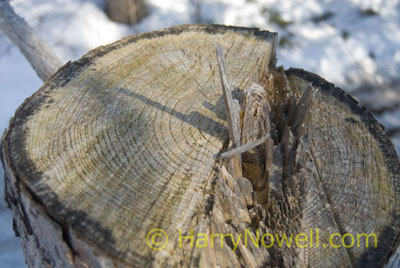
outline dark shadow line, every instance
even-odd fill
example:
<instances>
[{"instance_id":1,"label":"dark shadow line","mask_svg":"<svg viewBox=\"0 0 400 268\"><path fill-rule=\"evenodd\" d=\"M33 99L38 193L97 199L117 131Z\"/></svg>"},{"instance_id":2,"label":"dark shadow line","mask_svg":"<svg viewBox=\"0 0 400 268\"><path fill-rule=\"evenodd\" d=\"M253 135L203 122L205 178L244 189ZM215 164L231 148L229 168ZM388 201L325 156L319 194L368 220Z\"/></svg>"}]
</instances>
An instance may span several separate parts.
<instances>
[{"instance_id":1,"label":"dark shadow line","mask_svg":"<svg viewBox=\"0 0 400 268\"><path fill-rule=\"evenodd\" d=\"M119 88L118 90L127 96L132 97L142 102L155 108L168 113L178 119L196 128L202 132L204 132L218 139L223 143L228 136L228 131L227 127L211 118L204 115L196 111L193 111L189 114L184 114L180 112L162 104L148 98L142 95L131 91L124 88ZM198 118L200 119L195 121L199 122L202 121L207 123L197 124L189 120L193 118ZM209 104L206 108L212 109Z\"/></svg>"}]
</instances>

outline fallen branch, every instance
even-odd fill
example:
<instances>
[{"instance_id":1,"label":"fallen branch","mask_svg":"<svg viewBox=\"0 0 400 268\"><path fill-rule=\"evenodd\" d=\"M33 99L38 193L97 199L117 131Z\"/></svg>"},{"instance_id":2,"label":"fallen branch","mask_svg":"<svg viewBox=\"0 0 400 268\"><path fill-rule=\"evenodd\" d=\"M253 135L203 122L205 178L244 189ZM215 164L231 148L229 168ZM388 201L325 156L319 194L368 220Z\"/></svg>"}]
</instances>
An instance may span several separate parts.
<instances>
[{"instance_id":1,"label":"fallen branch","mask_svg":"<svg viewBox=\"0 0 400 268\"><path fill-rule=\"evenodd\" d=\"M0 0L0 28L19 49L42 80L45 81L63 65L62 61L57 57L52 48L41 39L25 21L25 20L18 16L10 5L8 0Z\"/></svg>"}]
</instances>

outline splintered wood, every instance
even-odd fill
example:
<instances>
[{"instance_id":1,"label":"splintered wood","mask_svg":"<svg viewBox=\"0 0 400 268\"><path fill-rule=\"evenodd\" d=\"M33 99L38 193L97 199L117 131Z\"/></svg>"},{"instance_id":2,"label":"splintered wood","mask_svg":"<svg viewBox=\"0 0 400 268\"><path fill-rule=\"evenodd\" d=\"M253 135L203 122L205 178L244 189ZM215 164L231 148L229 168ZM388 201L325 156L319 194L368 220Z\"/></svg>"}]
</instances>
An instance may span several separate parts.
<instances>
[{"instance_id":1,"label":"splintered wood","mask_svg":"<svg viewBox=\"0 0 400 268\"><path fill-rule=\"evenodd\" d=\"M242 165L249 178L255 180L258 178L267 176L268 170L272 164L273 160L273 142L271 138L271 125L270 120L271 109L266 90L260 85L253 82L244 92L242 101L240 106L235 105L232 95L232 90L227 75L225 60L221 46L218 44L216 48L227 117L229 136L233 149L222 153L219 158L224 159L235 157L241 157L243 153ZM306 90L298 102L294 96L288 97L287 101L279 104L280 110L284 104L288 114L276 114L276 120L280 126L280 135L279 142L287 168L291 165L289 157L289 143L293 143L293 133L296 137L296 149L304 129L303 125L305 118L309 115L312 99L312 88L310 85ZM287 94L287 79L282 72L279 74L281 81L279 82L284 88L283 92ZM266 148L261 152L255 148L261 145Z\"/></svg>"},{"instance_id":2,"label":"splintered wood","mask_svg":"<svg viewBox=\"0 0 400 268\"><path fill-rule=\"evenodd\" d=\"M255 140L251 142L241 146L229 151L225 152L220 155L220 158L227 158L231 157L236 156L250 150L266 141L266 140L269 136L269 134L259 139Z\"/></svg>"},{"instance_id":3,"label":"splintered wood","mask_svg":"<svg viewBox=\"0 0 400 268\"><path fill-rule=\"evenodd\" d=\"M318 159L316 151L323 152L324 146L317 147L314 141L322 138L309 131L321 122L312 118L313 100L319 88L314 88L311 83L304 83L299 86L290 82L283 69L273 69L262 77L259 83L253 83L243 91L239 109L239 120L228 120L228 129L232 132L237 128L240 135L240 146L235 146L236 142L231 141L232 146L218 156L222 160L219 171L219 189L225 189L219 194L232 201L233 207L226 204L221 209L224 220L234 226L238 234L244 232L246 224L250 223L253 229L261 233L284 234L297 234L305 231L305 226L312 228L316 226L334 226L330 230L342 234L347 233L342 227L342 219L336 216L338 212L333 209L336 205L330 198L330 194L320 179L326 174L321 173L324 168ZM310 267L335 266L354 267L359 266L356 261L358 250L345 248L323 249L308 248L303 250L298 247L281 247L273 245L260 254L264 257L262 265L269 267ZM226 68L220 66L222 83L224 91L225 103L231 103L232 96L227 79ZM345 258L331 260L326 262L324 257L332 254L345 254ZM311 221L312 214L317 210L324 214L324 218L319 218L320 222ZM260 265L257 260L244 259L244 264L255 268ZM223 57L219 46L217 55L220 65L224 66ZM237 113L232 110L233 105L226 105L227 115ZM236 166L240 166L241 175L237 175ZM330 234L324 229L324 236L327 240ZM236 165L232 165L232 159L240 162ZM246 255L246 249L241 249L241 254ZM317 112L313 113L316 118L320 116ZM258 254L252 248L253 256ZM321 204L317 201L323 197ZM313 108L316 112L320 108Z\"/></svg>"},{"instance_id":4,"label":"splintered wood","mask_svg":"<svg viewBox=\"0 0 400 268\"><path fill-rule=\"evenodd\" d=\"M228 127L229 133L229 137L232 143L234 148L240 145L240 130L238 125L239 121L237 107L233 101L232 94L232 90L229 82L227 73L226 68L225 59L222 50L222 48L219 44L216 49L217 53L217 57L219 65L219 69L220 73L223 92L225 104L227 112Z\"/></svg>"},{"instance_id":5,"label":"splintered wood","mask_svg":"<svg viewBox=\"0 0 400 268\"><path fill-rule=\"evenodd\" d=\"M107 46L98 47L79 60L65 65L19 108L1 142L1 156L5 169L6 198L14 213L15 227L22 240L24 252L30 267L310 267L322 268L345 267L382 267L399 244L400 224L400 167L393 146L376 120L343 91L314 74L298 69L285 70L275 67L276 34L253 28L229 27L218 25L183 25L159 31L132 36ZM375 234L378 240L378 248L366 246L362 240L360 247L322 247L333 233L342 235ZM168 242L155 250L145 239L154 230L161 230L168 235ZM297 235L310 234L310 229L315 235L299 247L294 241ZM319 233L320 247L314 245L316 229ZM284 234L292 242L291 246L282 242ZM157 233L154 240L159 245L162 237Z\"/></svg>"},{"instance_id":6,"label":"splintered wood","mask_svg":"<svg viewBox=\"0 0 400 268\"><path fill-rule=\"evenodd\" d=\"M285 74L278 70L263 77L263 82L269 90L254 82L244 90L239 109L240 118L233 117L237 113L234 109L231 86L229 82L221 47L217 45L217 54L226 108L230 142L233 148L221 154L219 159L227 159L220 167L219 177L233 190L231 200L244 200L251 225L258 230L271 233L300 232L301 220L303 216L302 206L304 197L304 169L310 156L301 149L303 145L302 138L309 116L312 103L313 90L311 86L306 89L299 98L291 91ZM290 267L298 265L301 258L297 248L280 248L276 246L269 249L270 254L274 254L274 258L263 260L271 266ZM236 226L241 226L240 221L235 221L231 214L243 214L237 211L229 213L230 208L226 207L222 209L227 220ZM242 171L240 175L236 174L236 169L232 168L231 157L238 161ZM257 261L250 261L245 264L257 267ZM240 134L240 143L236 136ZM237 187L240 191L234 192Z\"/></svg>"}]
</instances>

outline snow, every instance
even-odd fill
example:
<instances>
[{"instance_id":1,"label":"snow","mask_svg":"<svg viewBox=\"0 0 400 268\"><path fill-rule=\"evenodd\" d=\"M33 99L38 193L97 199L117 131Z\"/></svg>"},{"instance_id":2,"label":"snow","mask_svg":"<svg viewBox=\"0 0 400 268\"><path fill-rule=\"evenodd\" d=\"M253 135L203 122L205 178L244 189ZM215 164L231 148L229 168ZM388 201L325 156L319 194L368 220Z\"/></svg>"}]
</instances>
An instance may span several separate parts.
<instances>
[{"instance_id":1,"label":"snow","mask_svg":"<svg viewBox=\"0 0 400 268\"><path fill-rule=\"evenodd\" d=\"M392 107L392 111L376 116L390 131L400 127L400 80L397 76L400 72L400 3L396 0L230 0L147 0L151 14L137 25L130 27L110 21L102 11L103 0L11 0L17 14L21 16L49 43L64 62L77 59L95 47L113 42L127 35L159 29L179 24L198 23L214 23L262 28L278 32L281 38L278 50L278 64L287 67L298 67L314 72L351 92L365 105L375 111L388 106ZM0 130L5 129L16 108L43 84L21 54L0 31L0 88L1 92L0 107ZM11 212L5 208L2 190L0 196L0 259L1 267L25 267L18 239L13 237ZM400 151L400 133L392 139L398 151ZM3 180L0 180L0 187L3 188Z\"/></svg>"}]
</instances>

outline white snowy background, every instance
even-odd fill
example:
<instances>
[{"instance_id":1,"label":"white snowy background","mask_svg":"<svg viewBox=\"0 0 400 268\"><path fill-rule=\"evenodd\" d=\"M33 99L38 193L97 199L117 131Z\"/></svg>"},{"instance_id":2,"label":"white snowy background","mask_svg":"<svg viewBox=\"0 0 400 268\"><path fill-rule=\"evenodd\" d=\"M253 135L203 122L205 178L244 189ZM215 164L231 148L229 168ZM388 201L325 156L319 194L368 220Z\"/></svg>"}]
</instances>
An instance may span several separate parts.
<instances>
[{"instance_id":1,"label":"white snowy background","mask_svg":"<svg viewBox=\"0 0 400 268\"><path fill-rule=\"evenodd\" d=\"M102 11L103 0L10 0L17 14L21 16L52 46L63 61L76 60L91 49L117 40L127 35L164 28L175 25L194 23L213 23L253 27L278 32L280 37L278 52L278 66L302 68L316 73L351 93L373 112L378 120L385 125L398 152L400 151L400 2L396 0L241 0L147 0L151 14L135 26L128 26L111 22ZM4 130L17 107L43 84L37 76L20 52L0 30L0 132ZM4 184L2 178L0 184L0 267L26 267L19 240L13 236L11 212L6 208L3 191ZM3 178L3 171L0 167L0 177Z\"/></svg>"}]
</instances>

